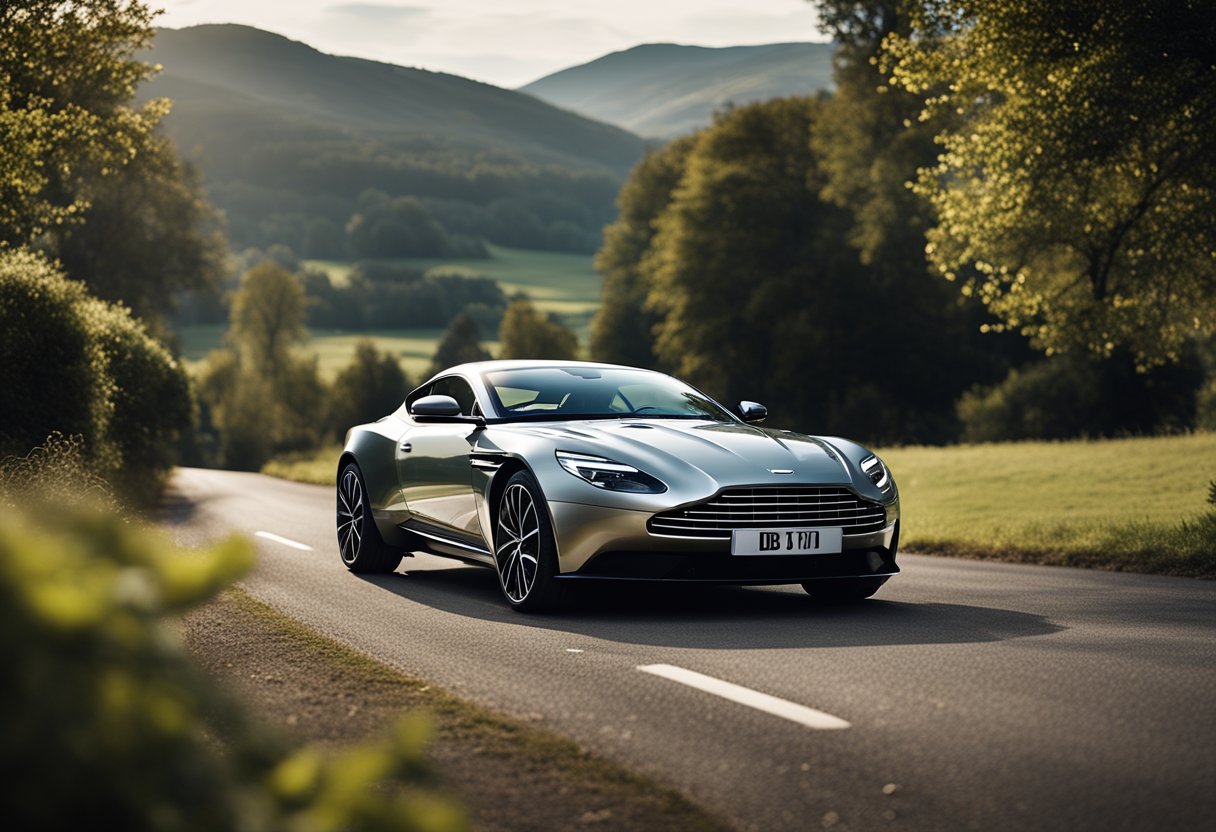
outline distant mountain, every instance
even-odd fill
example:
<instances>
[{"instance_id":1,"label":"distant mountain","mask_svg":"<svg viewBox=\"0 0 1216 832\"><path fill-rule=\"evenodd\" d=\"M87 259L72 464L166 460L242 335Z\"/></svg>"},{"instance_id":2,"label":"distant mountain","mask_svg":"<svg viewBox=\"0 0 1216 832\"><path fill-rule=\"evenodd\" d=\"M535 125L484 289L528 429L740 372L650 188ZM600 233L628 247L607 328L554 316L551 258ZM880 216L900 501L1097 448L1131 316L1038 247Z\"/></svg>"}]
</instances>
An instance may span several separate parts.
<instances>
[{"instance_id":1,"label":"distant mountain","mask_svg":"<svg viewBox=\"0 0 1216 832\"><path fill-rule=\"evenodd\" d=\"M313 235L333 251L335 230L345 229L366 191L424 201L422 212L413 204L377 208L395 213L394 238L438 239L428 227L423 235L416 226L434 220L449 232L527 248L593 248L600 226L613 215L613 199L624 175L643 153L643 141L625 130L571 113L524 94L448 74L325 54L305 44L247 26L226 24L159 30L147 59L163 65L163 72L144 86L141 96L172 98L175 105L164 126L185 154L199 163L211 197L228 214L230 235L238 245L287 244L301 255L307 226L320 218L333 227Z\"/></svg>"},{"instance_id":2,"label":"distant mountain","mask_svg":"<svg viewBox=\"0 0 1216 832\"><path fill-rule=\"evenodd\" d=\"M645 44L552 74L519 88L522 92L589 117L616 124L644 137L669 138L710 124L713 112L729 104L737 105L791 95L804 95L831 88L833 44L804 42L716 48L670 44Z\"/></svg>"}]
</instances>

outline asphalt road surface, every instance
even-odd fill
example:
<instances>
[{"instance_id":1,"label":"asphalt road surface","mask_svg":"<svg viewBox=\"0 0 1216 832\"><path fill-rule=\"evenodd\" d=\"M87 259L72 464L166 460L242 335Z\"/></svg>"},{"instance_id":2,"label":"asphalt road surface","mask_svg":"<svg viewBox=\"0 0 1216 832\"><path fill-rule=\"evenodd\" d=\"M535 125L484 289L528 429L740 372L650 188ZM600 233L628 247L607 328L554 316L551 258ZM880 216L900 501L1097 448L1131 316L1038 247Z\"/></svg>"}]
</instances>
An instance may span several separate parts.
<instances>
[{"instance_id":1,"label":"asphalt road surface","mask_svg":"<svg viewBox=\"0 0 1216 832\"><path fill-rule=\"evenodd\" d=\"M797 587L757 588L615 585L585 588L573 609L554 616L523 616L505 607L492 571L422 554L405 560L395 574L368 578L347 572L336 553L333 489L291 483L253 474L186 469L176 473L165 519L182 544L202 544L235 530L258 535L259 564L242 586L287 615L370 656L499 711L537 724L676 788L743 829L1061 829L1211 829L1216 817L1216 582L904 555L902 569L873 599L850 609L819 606Z\"/></svg>"}]
</instances>

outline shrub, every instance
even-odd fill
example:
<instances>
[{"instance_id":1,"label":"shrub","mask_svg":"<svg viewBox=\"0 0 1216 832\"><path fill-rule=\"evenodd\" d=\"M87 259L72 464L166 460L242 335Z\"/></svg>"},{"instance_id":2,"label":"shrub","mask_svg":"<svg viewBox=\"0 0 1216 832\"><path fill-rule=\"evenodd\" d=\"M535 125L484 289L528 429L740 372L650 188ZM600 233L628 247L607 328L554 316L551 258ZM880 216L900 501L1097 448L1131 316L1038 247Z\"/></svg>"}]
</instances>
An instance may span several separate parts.
<instances>
[{"instance_id":1,"label":"shrub","mask_svg":"<svg viewBox=\"0 0 1216 832\"><path fill-rule=\"evenodd\" d=\"M4 402L0 423L0 455L24 455L55 431L79 437L91 455L99 454L112 409L110 382L105 372L105 356L88 323L87 293L82 285L69 281L41 256L22 250L0 250L0 389Z\"/></svg>"},{"instance_id":2,"label":"shrub","mask_svg":"<svg viewBox=\"0 0 1216 832\"><path fill-rule=\"evenodd\" d=\"M184 553L162 538L108 513L57 508L53 531L30 520L40 513L5 510L0 516L0 658L6 673L0 692L0 764L5 772L5 821L16 830L92 828L186 832L221 829L266 830L455 830L464 826L458 813L417 786L425 774L421 756L427 726L417 720L405 721L387 741L329 757L310 747L294 752L266 734L225 697L189 661L169 618L211 597L249 567L253 551L247 542L232 538L204 552ZM388 777L413 781L410 791L380 789L375 784Z\"/></svg>"},{"instance_id":3,"label":"shrub","mask_svg":"<svg viewBox=\"0 0 1216 832\"><path fill-rule=\"evenodd\" d=\"M21 250L0 252L0 349L5 358L0 364L0 388L6 401L0 421L0 454L24 455L55 432L79 438L81 456L93 473L110 480L126 501L142 505L154 502L175 459L178 438L190 425L192 407L188 380L183 369L125 308L90 297L81 284L69 281L43 257Z\"/></svg>"}]
</instances>

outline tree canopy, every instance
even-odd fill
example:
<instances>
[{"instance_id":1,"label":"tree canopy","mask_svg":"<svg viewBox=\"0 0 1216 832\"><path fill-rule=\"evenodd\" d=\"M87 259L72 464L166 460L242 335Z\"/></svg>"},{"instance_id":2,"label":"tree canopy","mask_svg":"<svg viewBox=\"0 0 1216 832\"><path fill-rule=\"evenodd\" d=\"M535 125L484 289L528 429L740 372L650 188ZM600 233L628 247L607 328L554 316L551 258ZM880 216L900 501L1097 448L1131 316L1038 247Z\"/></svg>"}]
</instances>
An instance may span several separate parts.
<instances>
[{"instance_id":1,"label":"tree canopy","mask_svg":"<svg viewBox=\"0 0 1216 832\"><path fill-rule=\"evenodd\" d=\"M934 265L967 294L979 296L1005 327L1027 334L1048 353L1081 349L1108 356L1123 346L1132 351L1141 367L1178 359L1183 344L1196 334L1211 333L1216 319L1216 95L1216 18L1209 3L1198 0L1020 0L922 0L912 32L892 34L886 42L894 81L911 93L928 95L922 119L950 118L937 135L942 148L938 162L922 170L917 187L936 210L936 225L928 232L928 251Z\"/></svg>"},{"instance_id":2,"label":"tree canopy","mask_svg":"<svg viewBox=\"0 0 1216 832\"><path fill-rule=\"evenodd\" d=\"M138 0L13 0L0 6L0 245L36 247L61 260L69 277L86 282L98 297L126 302L141 316L156 317L170 311L174 291L207 285L217 280L222 254L213 213L202 198L199 183L177 158L170 143L154 131L170 106L164 99L135 103L136 87L156 72L156 67L135 58L152 43L154 13Z\"/></svg>"},{"instance_id":3,"label":"tree canopy","mask_svg":"<svg viewBox=\"0 0 1216 832\"><path fill-rule=\"evenodd\" d=\"M527 299L520 298L512 301L508 306L499 329L500 359L542 359L569 360L577 357L578 343L575 333L559 322L538 312Z\"/></svg>"}]
</instances>

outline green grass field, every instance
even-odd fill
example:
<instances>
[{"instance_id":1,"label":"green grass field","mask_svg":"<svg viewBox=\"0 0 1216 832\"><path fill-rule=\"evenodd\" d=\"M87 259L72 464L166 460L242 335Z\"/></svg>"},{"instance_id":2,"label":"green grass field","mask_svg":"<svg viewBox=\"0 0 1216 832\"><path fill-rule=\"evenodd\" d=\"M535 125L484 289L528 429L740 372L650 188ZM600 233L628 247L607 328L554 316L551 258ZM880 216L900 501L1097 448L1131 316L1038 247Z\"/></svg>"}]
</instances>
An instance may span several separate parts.
<instances>
[{"instance_id":1,"label":"green grass field","mask_svg":"<svg viewBox=\"0 0 1216 832\"><path fill-rule=\"evenodd\" d=\"M920 551L1118 569L1216 577L1216 522L1211 519L1216 508L1206 503L1210 481L1216 476L1216 433L1183 436L1092 441L1004 443L941 448L911 447L879 451L896 477L901 493L901 547Z\"/></svg>"},{"instance_id":2,"label":"green grass field","mask_svg":"<svg viewBox=\"0 0 1216 832\"><path fill-rule=\"evenodd\" d=\"M582 345L588 342L590 319L599 305L600 279L593 267L591 256L520 250L489 246L493 258L485 260L429 260L407 259L386 261L423 270L433 269L489 276L499 281L505 293L526 292L541 311L557 313L578 334ZM364 331L342 330L314 330L305 349L317 356L322 377L330 381L351 359L356 341L369 337L381 351L397 356L403 368L416 380L427 372L443 330L441 326L433 328ZM194 366L211 351L222 346L225 324L180 327L176 330L187 366ZM327 271L336 282L344 281L353 264L334 261L305 261L306 266ZM498 340L485 340L482 345L496 355L499 348Z\"/></svg>"},{"instance_id":3,"label":"green grass field","mask_svg":"<svg viewBox=\"0 0 1216 832\"><path fill-rule=\"evenodd\" d=\"M1216 508L1207 503L1209 481L1216 476L1216 432L1184 436L1093 441L1003 443L971 446L894 448L880 451L895 475L901 491L901 549L927 553L1216 578ZM332 485L339 448L333 447L318 453L269 463L264 473L304 482Z\"/></svg>"}]
</instances>

